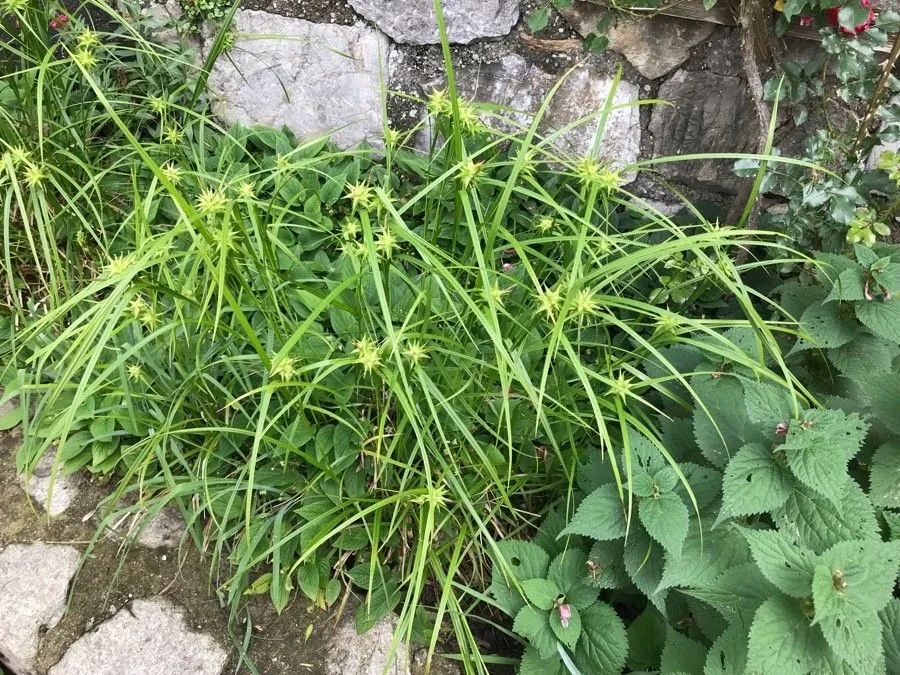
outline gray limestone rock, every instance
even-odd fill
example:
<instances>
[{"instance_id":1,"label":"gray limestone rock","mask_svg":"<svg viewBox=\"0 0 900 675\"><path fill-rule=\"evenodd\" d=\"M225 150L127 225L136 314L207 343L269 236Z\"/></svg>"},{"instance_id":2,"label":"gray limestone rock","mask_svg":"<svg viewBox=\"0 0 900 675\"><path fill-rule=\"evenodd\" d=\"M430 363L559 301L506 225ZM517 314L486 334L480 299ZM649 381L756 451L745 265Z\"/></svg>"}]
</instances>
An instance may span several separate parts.
<instances>
[{"instance_id":1,"label":"gray limestone rock","mask_svg":"<svg viewBox=\"0 0 900 675\"><path fill-rule=\"evenodd\" d=\"M56 452L55 446L47 450L29 476L21 476L20 481L23 487L33 499L40 503L50 516L58 516L69 508L85 484L85 479L81 474L66 475L59 465L54 472L54 459Z\"/></svg>"},{"instance_id":2,"label":"gray limestone rock","mask_svg":"<svg viewBox=\"0 0 900 675\"><path fill-rule=\"evenodd\" d=\"M692 48L709 37L715 29L714 24L662 16L648 18L630 17L621 17L609 32L610 48L626 57L642 76L652 80L664 76L682 64L690 57Z\"/></svg>"},{"instance_id":3,"label":"gray limestone rock","mask_svg":"<svg viewBox=\"0 0 900 675\"><path fill-rule=\"evenodd\" d=\"M402 640L398 640L392 657L392 646L398 622L396 616L390 615L384 618L362 636L357 633L353 613L348 611L339 623L326 646L327 652L324 675L410 675L410 670L407 645Z\"/></svg>"},{"instance_id":4,"label":"gray limestone rock","mask_svg":"<svg viewBox=\"0 0 900 675\"><path fill-rule=\"evenodd\" d=\"M171 505L163 508L147 521L148 510L144 508L134 508L108 525L107 536L111 538L130 538L136 534L136 541L139 545L149 548L172 548L178 545L186 531L187 526L179 510ZM120 506L128 508L123 501Z\"/></svg>"},{"instance_id":5,"label":"gray limestone rock","mask_svg":"<svg viewBox=\"0 0 900 675\"><path fill-rule=\"evenodd\" d=\"M753 105L740 79L701 71L680 70L661 86L657 97L673 105L657 105L652 112L650 127L654 140L653 157L679 156L700 153L738 153L755 152L759 127ZM733 193L738 190L742 180L732 173L733 160L704 159L686 162L682 161L658 165L663 174L686 183Z\"/></svg>"},{"instance_id":6,"label":"gray limestone rock","mask_svg":"<svg viewBox=\"0 0 900 675\"><path fill-rule=\"evenodd\" d=\"M625 56L641 75L651 80L664 76L682 64L690 57L692 48L710 36L715 29L715 24L664 16L636 17L621 14L607 33L609 48ZM577 2L570 7L560 11L574 29L584 37L596 31L597 23L609 10L595 3Z\"/></svg>"},{"instance_id":7,"label":"gray limestone rock","mask_svg":"<svg viewBox=\"0 0 900 675\"><path fill-rule=\"evenodd\" d=\"M76 548L63 545L51 545L39 542L29 545L11 545L0 551L0 655L12 671L21 675L33 674L42 630L52 628L62 618L69 584L77 569L80 554Z\"/></svg>"},{"instance_id":8,"label":"gray limestone rock","mask_svg":"<svg viewBox=\"0 0 900 675\"><path fill-rule=\"evenodd\" d=\"M409 44L435 44L440 42L433 0L348 0L350 5L361 15L398 42ZM479 38L502 36L508 34L518 20L520 11L520 0L444 0L442 5L449 41L453 43L468 43Z\"/></svg>"},{"instance_id":9,"label":"gray limestone rock","mask_svg":"<svg viewBox=\"0 0 900 675\"><path fill-rule=\"evenodd\" d=\"M167 600L158 598L151 600L139 599L119 611L110 619L77 640L50 671L50 675L157 675L165 673L200 675L219 675L227 662L227 651L208 635L192 631L185 620L183 611Z\"/></svg>"},{"instance_id":10,"label":"gray limestone rock","mask_svg":"<svg viewBox=\"0 0 900 675\"><path fill-rule=\"evenodd\" d=\"M529 66L521 56L509 54L497 62L478 69L461 69L457 76L460 88L466 98L507 107L504 113L510 122L506 128L527 125L556 82L556 78L533 65ZM592 153L603 109L612 90L613 78L586 66L579 66L572 71L558 89L541 124L541 131L546 134L583 121L563 132L554 144L558 149L575 158ZM635 162L639 155L641 132L638 106L628 104L640 99L637 85L620 80L611 103L620 108L610 111L599 147L598 155L614 166L623 167ZM625 175L628 181L634 178L634 173Z\"/></svg>"},{"instance_id":11,"label":"gray limestone rock","mask_svg":"<svg viewBox=\"0 0 900 675\"><path fill-rule=\"evenodd\" d=\"M380 143L383 127L383 84L389 57L389 42L383 35L365 26L354 27L313 23L258 11L242 10L235 14L235 27L238 35L234 47L218 59L209 78L209 86L214 93L213 112L228 123L257 124L279 127L286 125L302 140L329 134L340 147L351 148L368 138L374 146Z\"/></svg>"}]
</instances>

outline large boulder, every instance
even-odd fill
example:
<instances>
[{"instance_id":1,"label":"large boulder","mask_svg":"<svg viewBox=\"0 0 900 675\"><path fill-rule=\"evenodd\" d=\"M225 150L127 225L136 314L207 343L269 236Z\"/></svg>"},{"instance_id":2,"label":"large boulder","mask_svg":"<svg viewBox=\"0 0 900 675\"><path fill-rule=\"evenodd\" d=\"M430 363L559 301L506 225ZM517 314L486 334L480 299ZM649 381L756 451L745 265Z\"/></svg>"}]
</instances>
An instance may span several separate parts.
<instances>
[{"instance_id":1,"label":"large boulder","mask_svg":"<svg viewBox=\"0 0 900 675\"><path fill-rule=\"evenodd\" d=\"M366 138L378 146L383 130L383 92L389 56L389 42L382 34L368 27L314 23L253 10L240 10L235 15L236 42L228 52L218 58L209 78L209 86L214 93L213 112L228 123L257 124L279 127L286 124L301 140L328 134L342 148L352 148Z\"/></svg>"},{"instance_id":2,"label":"large boulder","mask_svg":"<svg viewBox=\"0 0 900 675\"><path fill-rule=\"evenodd\" d=\"M349 0L350 5L360 14L398 42L409 44L435 44L441 42L432 0ZM449 41L455 43L468 43L479 38L502 36L508 34L519 18L519 0L443 0L442 6Z\"/></svg>"},{"instance_id":3,"label":"large boulder","mask_svg":"<svg viewBox=\"0 0 900 675\"><path fill-rule=\"evenodd\" d=\"M744 84L739 78L714 74L706 71L693 71L679 70L660 87L658 98L672 105L657 105L653 111L649 128L653 135L653 156L658 158L707 153L754 153L756 149L759 132L759 122L752 102ZM743 179L736 177L731 170L735 160L702 159L661 164L659 168L665 176L689 184L729 192L737 192Z\"/></svg>"}]
</instances>

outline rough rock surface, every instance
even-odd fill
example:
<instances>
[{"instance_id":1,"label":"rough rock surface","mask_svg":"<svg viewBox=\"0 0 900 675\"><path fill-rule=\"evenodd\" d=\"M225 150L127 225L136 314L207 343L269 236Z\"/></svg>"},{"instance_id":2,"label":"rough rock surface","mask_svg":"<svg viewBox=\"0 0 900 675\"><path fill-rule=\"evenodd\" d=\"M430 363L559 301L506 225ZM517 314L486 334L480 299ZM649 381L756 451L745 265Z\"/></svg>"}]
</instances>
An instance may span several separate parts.
<instances>
[{"instance_id":1,"label":"rough rock surface","mask_svg":"<svg viewBox=\"0 0 900 675\"><path fill-rule=\"evenodd\" d=\"M609 32L610 48L624 55L641 75L649 79L656 79L670 72L689 59L693 47L709 37L715 29L715 24L698 22L663 16L647 18L623 17Z\"/></svg>"},{"instance_id":2,"label":"rough rock surface","mask_svg":"<svg viewBox=\"0 0 900 675\"><path fill-rule=\"evenodd\" d=\"M187 528L186 524L180 512L172 506L163 509L147 523L138 536L138 543L148 548L170 548L176 546L184 535Z\"/></svg>"},{"instance_id":3,"label":"rough rock surface","mask_svg":"<svg viewBox=\"0 0 900 675\"><path fill-rule=\"evenodd\" d=\"M653 157L662 157L701 153L729 153L752 152L755 148L758 131L758 123L753 106L742 82L737 78L700 71L680 70L660 87L658 98L669 102L673 105L657 105L653 111L649 128L654 138ZM736 191L741 181L730 170L734 160L703 160L657 165L665 175L692 184Z\"/></svg>"},{"instance_id":4,"label":"rough rock surface","mask_svg":"<svg viewBox=\"0 0 900 675\"><path fill-rule=\"evenodd\" d=\"M360 14L398 42L410 44L435 44L440 42L440 38L432 0L349 0L350 5ZM520 0L443 0L443 12L449 41L455 43L468 43L479 38L507 35L518 20Z\"/></svg>"},{"instance_id":5,"label":"rough rock surface","mask_svg":"<svg viewBox=\"0 0 900 675\"><path fill-rule=\"evenodd\" d=\"M34 672L34 661L38 653L39 639L43 630L51 628L59 622L63 615L69 583L76 571L80 555L77 549L63 545L51 545L39 542L29 545L11 545L0 551L0 654L14 672L24 674Z\"/></svg>"},{"instance_id":6,"label":"rough rock surface","mask_svg":"<svg viewBox=\"0 0 900 675\"><path fill-rule=\"evenodd\" d=\"M123 672L132 675L157 675L163 673L179 673L195 675L218 675L226 664L227 654L223 647L207 635L191 631L187 625L182 611L170 602L163 599L145 600L139 599L122 609L112 618L76 641L57 664L49 670L50 675L118 675Z\"/></svg>"},{"instance_id":7,"label":"rough rock surface","mask_svg":"<svg viewBox=\"0 0 900 675\"><path fill-rule=\"evenodd\" d=\"M465 97L510 108L508 115L517 124L527 124L530 114L535 113L556 82L556 78L533 65L529 66L523 58L515 54L509 54L496 63L472 71L462 70L457 77ZM554 96L542 124L542 132L561 129L590 115L594 117L565 132L557 142L557 146L568 154L578 157L589 154L593 148L594 138L599 128L600 115L612 90L613 79L586 66L582 66L575 69L561 85ZM626 105L640 98L637 85L620 80L612 104L625 106L610 112L599 149L599 155L615 166L625 166L636 161L639 153L641 132L638 106Z\"/></svg>"},{"instance_id":8,"label":"rough rock surface","mask_svg":"<svg viewBox=\"0 0 900 675\"><path fill-rule=\"evenodd\" d=\"M384 36L369 28L319 24L257 11L241 10L236 13L235 24L238 36L235 46L224 56L218 59L209 79L209 86L217 94L212 106L214 113L228 122L269 125L277 128L286 125L302 140L330 133L340 147L351 148L367 137L375 145L382 135L383 123L382 84L389 56L389 42Z\"/></svg>"},{"instance_id":9,"label":"rough rock surface","mask_svg":"<svg viewBox=\"0 0 900 675\"><path fill-rule=\"evenodd\" d=\"M157 513L145 523L147 515L147 509L138 509L119 518L108 525L107 536L111 538L130 538L136 533L136 540L139 545L152 549L163 548L172 548L178 545L187 530L187 526L180 512L173 506L166 506Z\"/></svg>"},{"instance_id":10,"label":"rough rock surface","mask_svg":"<svg viewBox=\"0 0 900 675\"><path fill-rule=\"evenodd\" d=\"M380 621L370 630L363 635L357 633L353 613L348 612L337 626L326 647L328 653L324 675L410 675L406 643L399 640L391 660L391 649L398 619L392 614Z\"/></svg>"},{"instance_id":11,"label":"rough rock surface","mask_svg":"<svg viewBox=\"0 0 900 675\"><path fill-rule=\"evenodd\" d=\"M649 79L656 79L667 74L686 61L691 55L691 49L711 35L715 29L715 24L664 16L638 17L623 15L618 17L616 23L608 32L609 48L625 56L641 75ZM577 2L571 7L560 11L574 29L584 37L595 32L598 21L605 16L606 8L593 3Z\"/></svg>"},{"instance_id":12,"label":"rough rock surface","mask_svg":"<svg viewBox=\"0 0 900 675\"><path fill-rule=\"evenodd\" d=\"M81 474L67 475L58 467L54 473L54 460L55 450L51 448L41 458L30 476L20 478L21 484L32 498L41 504L51 517L58 516L68 509L84 485L85 479Z\"/></svg>"}]
</instances>

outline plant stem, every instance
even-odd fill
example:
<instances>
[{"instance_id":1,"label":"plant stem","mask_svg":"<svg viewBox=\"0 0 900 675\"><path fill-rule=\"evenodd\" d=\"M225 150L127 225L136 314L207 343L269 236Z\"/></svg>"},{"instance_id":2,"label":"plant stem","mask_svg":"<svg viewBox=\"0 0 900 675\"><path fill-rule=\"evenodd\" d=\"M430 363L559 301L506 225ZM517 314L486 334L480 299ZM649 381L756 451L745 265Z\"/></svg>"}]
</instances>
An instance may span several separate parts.
<instances>
[{"instance_id":1,"label":"plant stem","mask_svg":"<svg viewBox=\"0 0 900 675\"><path fill-rule=\"evenodd\" d=\"M851 154L856 157L860 146L868 134L869 127L881 102L894 67L900 57L900 32L896 37L891 51L883 65L882 71L864 117L858 128L856 137Z\"/></svg>"}]
</instances>

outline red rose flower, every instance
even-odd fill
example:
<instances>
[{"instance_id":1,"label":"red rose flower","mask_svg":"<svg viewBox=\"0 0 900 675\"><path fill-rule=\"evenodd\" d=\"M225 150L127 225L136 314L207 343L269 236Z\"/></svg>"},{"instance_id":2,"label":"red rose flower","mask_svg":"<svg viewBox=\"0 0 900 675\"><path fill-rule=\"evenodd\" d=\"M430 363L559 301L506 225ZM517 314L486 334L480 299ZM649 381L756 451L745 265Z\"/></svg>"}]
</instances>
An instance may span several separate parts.
<instances>
[{"instance_id":1,"label":"red rose flower","mask_svg":"<svg viewBox=\"0 0 900 675\"><path fill-rule=\"evenodd\" d=\"M841 32L846 36L851 37L855 37L860 35L870 28L875 22L876 16L871 0L859 0L860 7L869 9L868 17L863 23L859 24L853 29L848 29L840 25L839 18L839 14L841 7L835 7L826 10L826 16L829 23L833 26L838 27Z\"/></svg>"}]
</instances>

